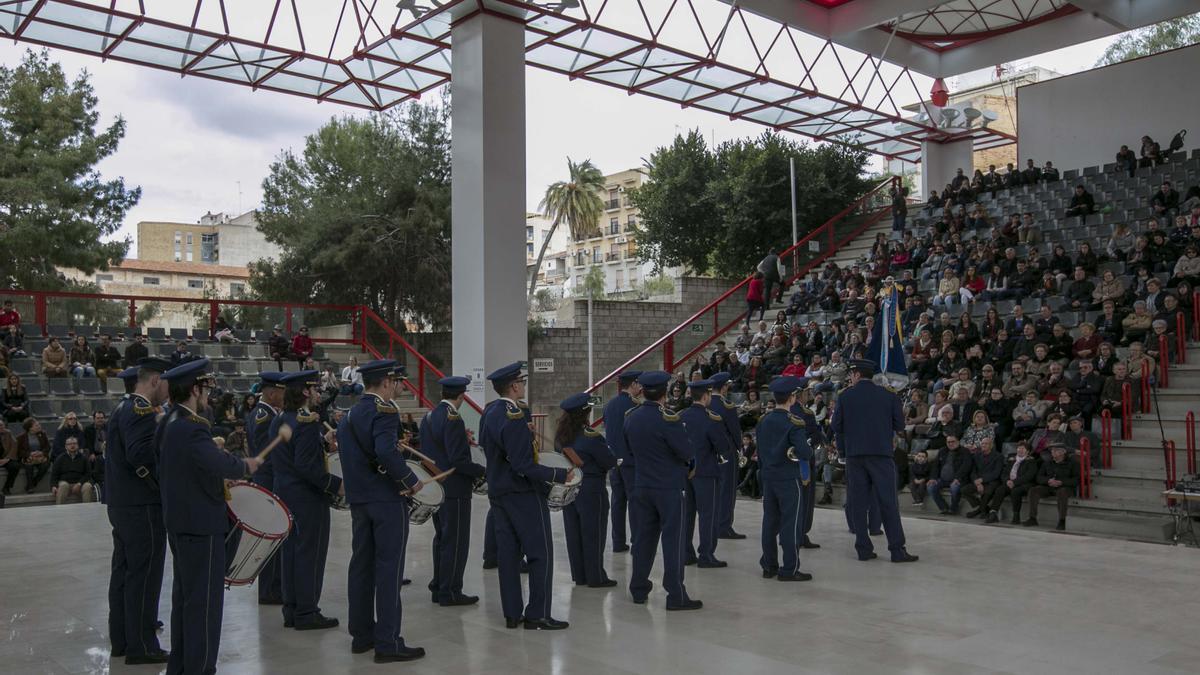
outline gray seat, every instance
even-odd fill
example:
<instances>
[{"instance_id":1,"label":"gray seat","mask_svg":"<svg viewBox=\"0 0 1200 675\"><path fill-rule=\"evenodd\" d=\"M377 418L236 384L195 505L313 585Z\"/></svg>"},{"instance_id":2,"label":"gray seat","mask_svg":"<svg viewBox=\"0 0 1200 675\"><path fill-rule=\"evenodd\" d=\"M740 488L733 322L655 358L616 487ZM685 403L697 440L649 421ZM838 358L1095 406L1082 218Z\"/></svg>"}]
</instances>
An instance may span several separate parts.
<instances>
[{"instance_id":1,"label":"gray seat","mask_svg":"<svg viewBox=\"0 0 1200 675\"><path fill-rule=\"evenodd\" d=\"M31 399L29 407L29 411L32 416L40 420L52 419L56 417L55 413L50 402L45 399Z\"/></svg>"},{"instance_id":2,"label":"gray seat","mask_svg":"<svg viewBox=\"0 0 1200 675\"><path fill-rule=\"evenodd\" d=\"M25 376L32 375L36 372L35 367L35 361L31 358L28 357L24 358L15 358L10 363L10 370L14 373L23 377Z\"/></svg>"},{"instance_id":3,"label":"gray seat","mask_svg":"<svg viewBox=\"0 0 1200 675\"><path fill-rule=\"evenodd\" d=\"M56 377L48 379L48 387L50 394L57 396L73 396L75 393L72 378L68 377Z\"/></svg>"},{"instance_id":4,"label":"gray seat","mask_svg":"<svg viewBox=\"0 0 1200 675\"><path fill-rule=\"evenodd\" d=\"M146 334L149 340L154 341L161 341L166 340L167 335L165 329L160 327L152 327L146 329Z\"/></svg>"},{"instance_id":5,"label":"gray seat","mask_svg":"<svg viewBox=\"0 0 1200 675\"><path fill-rule=\"evenodd\" d=\"M190 341L191 337L186 329L182 328L171 328L169 332L170 339L177 342L182 341Z\"/></svg>"},{"instance_id":6,"label":"gray seat","mask_svg":"<svg viewBox=\"0 0 1200 675\"><path fill-rule=\"evenodd\" d=\"M77 378L79 393L88 396L98 396L104 394L99 379L94 377L84 377L82 378Z\"/></svg>"}]
</instances>

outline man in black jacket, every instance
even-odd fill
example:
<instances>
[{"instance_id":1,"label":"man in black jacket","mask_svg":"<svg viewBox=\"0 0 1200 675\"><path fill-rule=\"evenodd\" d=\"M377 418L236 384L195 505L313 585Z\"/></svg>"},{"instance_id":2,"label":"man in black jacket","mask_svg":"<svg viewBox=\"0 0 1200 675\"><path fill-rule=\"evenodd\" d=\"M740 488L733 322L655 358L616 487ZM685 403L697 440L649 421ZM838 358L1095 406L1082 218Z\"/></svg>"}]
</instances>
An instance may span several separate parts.
<instances>
[{"instance_id":1,"label":"man in black jacket","mask_svg":"<svg viewBox=\"0 0 1200 675\"><path fill-rule=\"evenodd\" d=\"M1051 461L1044 462L1037 477L1037 485L1029 491L1030 502L1029 517L1022 525L1027 526L1038 526L1037 513L1039 499L1054 494L1057 500L1059 518L1055 529L1060 531L1065 530L1066 516L1070 497L1074 494L1080 478L1078 463L1067 457L1067 449L1061 442L1051 446Z\"/></svg>"},{"instance_id":2,"label":"man in black jacket","mask_svg":"<svg viewBox=\"0 0 1200 675\"><path fill-rule=\"evenodd\" d=\"M67 438L65 442L66 452L58 456L53 463L50 482L53 495L57 504L63 504L68 496L73 494L80 495L83 502L89 502L96 501L91 480L91 469L88 460L80 450L78 440L73 436Z\"/></svg>"},{"instance_id":3,"label":"man in black jacket","mask_svg":"<svg viewBox=\"0 0 1200 675\"><path fill-rule=\"evenodd\" d=\"M1081 222L1090 214L1094 212L1095 208L1094 198L1086 189L1082 184L1075 186L1074 194L1064 216L1079 216Z\"/></svg>"},{"instance_id":4,"label":"man in black jacket","mask_svg":"<svg viewBox=\"0 0 1200 675\"><path fill-rule=\"evenodd\" d=\"M1151 199L1151 205L1154 216L1158 219L1164 229L1173 226L1174 217L1178 214L1179 206L1179 193L1174 190L1170 181L1163 181L1159 191L1155 192Z\"/></svg>"},{"instance_id":5,"label":"man in black jacket","mask_svg":"<svg viewBox=\"0 0 1200 675\"><path fill-rule=\"evenodd\" d=\"M148 357L148 350L145 344L145 336L137 332L134 336L134 342L126 347L124 355L124 367L129 368L137 366L142 359Z\"/></svg>"},{"instance_id":6,"label":"man in black jacket","mask_svg":"<svg viewBox=\"0 0 1200 675\"><path fill-rule=\"evenodd\" d=\"M1074 272L1074 277L1065 295L1071 309L1078 311L1086 311L1093 301L1094 284L1087 279L1086 271L1082 267L1076 266Z\"/></svg>"},{"instance_id":7,"label":"man in black jacket","mask_svg":"<svg viewBox=\"0 0 1200 675\"><path fill-rule=\"evenodd\" d=\"M107 334L100 336L100 341L94 350L94 363L97 375L103 388L107 393L107 380L110 375L115 376L121 369L121 353L111 343L111 337Z\"/></svg>"},{"instance_id":8,"label":"man in black jacket","mask_svg":"<svg viewBox=\"0 0 1200 675\"><path fill-rule=\"evenodd\" d=\"M974 518L984 513L987 509L997 488L1001 483L1004 466L1004 460L1000 453L994 451L994 441L990 438L984 438L980 440L979 451L973 455L973 463L970 476L971 483L965 486L962 491L963 497L975 508L966 514L966 518Z\"/></svg>"},{"instance_id":9,"label":"man in black jacket","mask_svg":"<svg viewBox=\"0 0 1200 675\"><path fill-rule=\"evenodd\" d=\"M946 435L946 447L940 451L930 472L931 478L926 485L927 493L939 508L941 515L949 515L958 513L961 490L969 481L972 466L971 455L961 447L958 436ZM943 488L949 488L951 500L948 506L940 493Z\"/></svg>"},{"instance_id":10,"label":"man in black jacket","mask_svg":"<svg viewBox=\"0 0 1200 675\"><path fill-rule=\"evenodd\" d=\"M1081 415L1084 428L1090 430L1093 416L1098 413L1100 397L1104 384L1104 378L1095 371L1093 362L1088 359L1080 359L1078 363L1079 374L1075 380L1069 385L1076 403L1080 408Z\"/></svg>"},{"instance_id":11,"label":"man in black jacket","mask_svg":"<svg viewBox=\"0 0 1200 675\"><path fill-rule=\"evenodd\" d=\"M1041 169L1038 168L1032 158L1027 159L1027 165L1022 174L1022 183L1029 185L1033 185L1040 181L1042 176Z\"/></svg>"},{"instance_id":12,"label":"man in black jacket","mask_svg":"<svg viewBox=\"0 0 1200 675\"><path fill-rule=\"evenodd\" d=\"M1031 456L1028 443L1024 441L1017 444L1016 454L1008 460L1000 483L996 488L988 505L989 511L986 522L995 524L999 519L999 509L1005 498L1009 497L1013 512L1011 524L1015 525L1020 524L1019 514L1024 497L1035 484L1038 471L1037 460Z\"/></svg>"}]
</instances>

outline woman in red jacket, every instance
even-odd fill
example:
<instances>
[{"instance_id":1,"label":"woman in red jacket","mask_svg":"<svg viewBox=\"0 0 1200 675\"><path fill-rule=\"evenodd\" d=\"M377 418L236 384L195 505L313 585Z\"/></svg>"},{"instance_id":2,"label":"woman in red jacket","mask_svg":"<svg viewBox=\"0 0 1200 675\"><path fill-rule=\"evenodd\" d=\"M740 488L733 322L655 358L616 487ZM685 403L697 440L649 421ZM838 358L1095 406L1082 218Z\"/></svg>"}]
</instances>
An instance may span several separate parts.
<instances>
[{"instance_id":1,"label":"woman in red jacket","mask_svg":"<svg viewBox=\"0 0 1200 675\"><path fill-rule=\"evenodd\" d=\"M758 308L759 314L759 320L762 320L765 312L765 305L763 296L764 288L763 274L756 271L749 283L746 298L748 310L746 316L746 326L748 327L754 310Z\"/></svg>"},{"instance_id":2,"label":"woman in red jacket","mask_svg":"<svg viewBox=\"0 0 1200 675\"><path fill-rule=\"evenodd\" d=\"M306 359L312 355L314 350L314 345L313 341L309 335L309 331L306 326L302 326L299 332L293 338L291 345L291 356L296 359L301 369L303 369L305 364Z\"/></svg>"}]
</instances>

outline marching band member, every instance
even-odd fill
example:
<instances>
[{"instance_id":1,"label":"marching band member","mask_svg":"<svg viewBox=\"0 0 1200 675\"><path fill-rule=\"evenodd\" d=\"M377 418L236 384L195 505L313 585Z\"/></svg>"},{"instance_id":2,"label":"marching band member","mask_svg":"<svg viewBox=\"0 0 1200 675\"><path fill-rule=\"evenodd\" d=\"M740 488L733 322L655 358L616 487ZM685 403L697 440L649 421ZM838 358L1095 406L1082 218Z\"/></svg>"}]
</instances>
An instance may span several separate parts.
<instances>
[{"instance_id":1,"label":"marching band member","mask_svg":"<svg viewBox=\"0 0 1200 675\"><path fill-rule=\"evenodd\" d=\"M800 378L787 376L777 378L768 385L777 406L759 421L756 431L763 494L762 555L760 562L764 578L776 577L781 581L808 581L813 575L799 571L799 547L801 534L803 503L803 489L811 480L809 460L811 453L803 420L786 411L795 403ZM778 554L780 546L783 550L781 567Z\"/></svg>"},{"instance_id":2,"label":"marching band member","mask_svg":"<svg viewBox=\"0 0 1200 675\"><path fill-rule=\"evenodd\" d=\"M471 512L474 481L486 472L484 467L471 461L470 443L463 420L459 413L470 378L451 376L438 380L442 388L442 400L420 423L420 450L434 460L440 471L456 470L442 482L445 498L434 518L435 535L432 544L434 576L429 585L433 602L443 606L471 605L478 602L478 596L463 594L463 578L470 548Z\"/></svg>"},{"instance_id":3,"label":"marching band member","mask_svg":"<svg viewBox=\"0 0 1200 675\"><path fill-rule=\"evenodd\" d=\"M523 624L526 630L556 630L568 628L568 622L553 619L550 615L553 554L547 502L540 488L543 483L565 483L573 478L574 470L553 469L536 463L533 454L533 438L525 413L517 403L525 394L525 377L521 372L521 361L493 371L487 378L501 398L487 409L480 425L480 441L487 457L488 496L493 512L502 605L508 629ZM520 559L523 551L528 561L530 582L529 602L522 611L522 585L520 577Z\"/></svg>"},{"instance_id":4,"label":"marching band member","mask_svg":"<svg viewBox=\"0 0 1200 675\"><path fill-rule=\"evenodd\" d=\"M629 551L629 546L626 542L626 511L632 507L632 495L634 487L634 460L627 447L623 427L626 413L637 405L635 398L642 392L637 380L642 371L628 369L617 376L618 394L604 406L603 413L606 441L617 462L617 467L610 475L612 494L611 498L613 526L612 537L614 553ZM627 514L630 526L629 541L634 539L633 524L635 519L631 509Z\"/></svg>"},{"instance_id":5,"label":"marching band member","mask_svg":"<svg viewBox=\"0 0 1200 675\"><path fill-rule=\"evenodd\" d=\"M257 404L246 416L245 425L247 440L247 456L254 456L271 441L271 425L283 406L284 386L281 380L287 373L273 371L260 372L261 389ZM260 605L283 605L280 570L281 551L276 551L260 572L257 582ZM251 477L254 483L270 491L274 491L274 464L269 454L260 469Z\"/></svg>"},{"instance_id":6,"label":"marching band member","mask_svg":"<svg viewBox=\"0 0 1200 675\"><path fill-rule=\"evenodd\" d=\"M168 655L160 646L157 634L159 602L165 561L166 537L163 528L162 502L157 481L154 442L156 423L154 407L166 399L166 381L160 377L170 366L166 360L145 357L136 365L118 375L133 392L125 396L109 418L107 430L108 441L104 459L106 480L108 484L107 509L114 545L109 586L109 630L112 658L124 656L127 665L167 663Z\"/></svg>"},{"instance_id":7,"label":"marching band member","mask_svg":"<svg viewBox=\"0 0 1200 675\"><path fill-rule=\"evenodd\" d=\"M285 375L281 380L285 387L282 413L274 418L270 426L270 437L275 439L283 425L292 429L291 439L283 441L275 451L274 491L291 510L295 526L281 547L280 566L282 585L284 626L300 631L332 628L339 625L338 619L323 616L319 607L329 541L330 505L333 498L344 494L342 480L328 472L323 453L319 416L306 407L318 401L319 371L307 370Z\"/></svg>"},{"instance_id":8,"label":"marching band member","mask_svg":"<svg viewBox=\"0 0 1200 675\"><path fill-rule=\"evenodd\" d=\"M163 373L161 377L167 381L171 410L159 429L158 466L165 527L173 559L173 578L171 624L171 650L166 671L172 675L187 673L215 673L219 649L223 606L223 579L226 568L224 540L229 528L223 480L240 478L259 469L260 461L253 457L239 459L220 450L213 441L210 423L198 414L205 409L212 379L205 374L210 361L203 358L184 363Z\"/></svg>"},{"instance_id":9,"label":"marching band member","mask_svg":"<svg viewBox=\"0 0 1200 675\"><path fill-rule=\"evenodd\" d=\"M568 397L559 404L564 413L559 421L555 439L556 449L565 454L563 448L569 449L582 460L582 482L575 499L562 510L566 543L572 578L576 584L596 588L615 587L617 582L609 578L603 566L604 544L607 532L609 505L605 488L605 474L616 466L616 459L601 434L591 427L589 417L591 406L587 393L579 393Z\"/></svg>"},{"instance_id":10,"label":"marching band member","mask_svg":"<svg viewBox=\"0 0 1200 675\"><path fill-rule=\"evenodd\" d=\"M687 383L691 393L692 405L679 413L695 454L694 465L691 476L685 537L688 551L692 551L694 531L698 513L700 530L698 564L702 568L724 568L728 563L716 559L718 500L718 478L722 465L719 459L727 443L727 436L721 416L710 409L712 380L697 380Z\"/></svg>"},{"instance_id":11,"label":"marching band member","mask_svg":"<svg viewBox=\"0 0 1200 675\"><path fill-rule=\"evenodd\" d=\"M362 374L365 392L338 428L337 438L343 466L345 492L352 516L352 552L348 573L349 631L353 639L351 649L356 654L375 649L374 662L379 663L414 660L425 656L424 648L407 646L400 634L402 613L400 591L409 526L409 509L406 495L418 492L422 485L397 448L399 425L398 409L391 403L403 378L394 359L384 359L363 364L357 371Z\"/></svg>"},{"instance_id":12,"label":"marching band member","mask_svg":"<svg viewBox=\"0 0 1200 675\"><path fill-rule=\"evenodd\" d=\"M825 442L824 436L814 412L808 407L812 398L812 391L807 387L808 378L799 378L795 402L788 411L805 422L805 429L810 449L809 472L810 477L815 477L817 452L821 449ZM803 488L802 536L801 547L807 549L819 549L820 545L812 542L809 536L813 523L816 501L816 480L810 480Z\"/></svg>"},{"instance_id":13,"label":"marching band member","mask_svg":"<svg viewBox=\"0 0 1200 675\"><path fill-rule=\"evenodd\" d=\"M641 373L637 381L643 388L644 401L625 416L624 429L628 449L637 460L631 513L634 517L633 564L629 589L635 603L644 605L652 588L649 577L661 536L664 562L664 587L667 592L667 610L700 610L703 602L689 598L684 585L684 548L683 535L688 467L694 456L688 436L679 417L662 407L670 375L659 370Z\"/></svg>"}]
</instances>

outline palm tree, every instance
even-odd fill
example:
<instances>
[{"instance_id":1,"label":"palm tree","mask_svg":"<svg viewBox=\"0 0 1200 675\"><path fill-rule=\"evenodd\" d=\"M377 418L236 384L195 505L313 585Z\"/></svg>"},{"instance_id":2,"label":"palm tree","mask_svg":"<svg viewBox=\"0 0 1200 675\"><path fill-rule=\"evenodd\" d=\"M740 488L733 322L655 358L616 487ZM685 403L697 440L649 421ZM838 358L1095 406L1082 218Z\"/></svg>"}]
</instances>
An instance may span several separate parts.
<instances>
[{"instance_id":1,"label":"palm tree","mask_svg":"<svg viewBox=\"0 0 1200 675\"><path fill-rule=\"evenodd\" d=\"M595 233L600 218L604 211L604 203L599 195L606 185L602 174L589 159L577 164L568 158L569 180L552 183L547 189L538 209L554 222L540 248L531 276L528 293L530 300L534 297L538 275L547 247L558 226L565 221L569 228L572 239L581 240Z\"/></svg>"}]
</instances>

